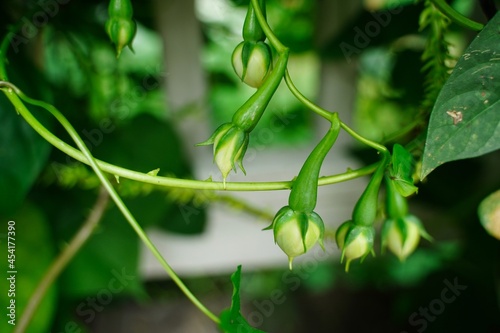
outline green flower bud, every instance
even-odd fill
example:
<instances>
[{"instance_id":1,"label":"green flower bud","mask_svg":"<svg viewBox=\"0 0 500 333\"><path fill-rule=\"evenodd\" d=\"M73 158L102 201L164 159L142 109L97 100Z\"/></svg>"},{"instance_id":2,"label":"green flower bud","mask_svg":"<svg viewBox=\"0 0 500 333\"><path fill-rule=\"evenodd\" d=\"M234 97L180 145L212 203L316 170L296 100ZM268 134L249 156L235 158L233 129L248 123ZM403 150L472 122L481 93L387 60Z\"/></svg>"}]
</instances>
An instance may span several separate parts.
<instances>
[{"instance_id":1,"label":"green flower bud","mask_svg":"<svg viewBox=\"0 0 500 333\"><path fill-rule=\"evenodd\" d=\"M421 237L431 241L432 239L425 230L419 219L413 215L408 215L403 218L395 219L386 219L382 228L382 248L385 249L386 247L399 258L399 260L403 262L408 256L414 252L418 245Z\"/></svg>"},{"instance_id":2,"label":"green flower bud","mask_svg":"<svg viewBox=\"0 0 500 333\"><path fill-rule=\"evenodd\" d=\"M248 145L249 139L249 134L237 126L230 123L226 123L221 125L208 140L197 145L208 145L213 144L214 156L214 160L222 174L224 183L230 171L232 170L236 171L236 162L242 171L246 174L242 161Z\"/></svg>"},{"instance_id":3,"label":"green flower bud","mask_svg":"<svg viewBox=\"0 0 500 333\"><path fill-rule=\"evenodd\" d=\"M136 22L132 19L133 13L133 8L129 0L111 0L108 9L109 17L105 25L106 32L111 40L116 46L117 54L117 58L121 53L122 49L127 46L133 51L132 42L135 36L137 27Z\"/></svg>"},{"instance_id":4,"label":"green flower bud","mask_svg":"<svg viewBox=\"0 0 500 333\"><path fill-rule=\"evenodd\" d=\"M324 224L320 216L316 212L307 213L295 211L288 206L285 206L278 211L271 226L266 229L274 229L274 237L275 241L278 245L289 258L289 266L292 270L292 262L294 258L306 253L318 242L323 248Z\"/></svg>"},{"instance_id":5,"label":"green flower bud","mask_svg":"<svg viewBox=\"0 0 500 333\"><path fill-rule=\"evenodd\" d=\"M248 85L255 88L259 88L265 80L268 74L272 69L272 54L268 45L262 42L252 42L244 41L237 45L232 55L232 62L233 68L240 79Z\"/></svg>"},{"instance_id":6,"label":"green flower bud","mask_svg":"<svg viewBox=\"0 0 500 333\"><path fill-rule=\"evenodd\" d=\"M421 236L430 241L432 240L417 217L408 213L408 207L407 200L399 191L394 181L390 178L386 176L386 186L387 190L386 199L386 206L388 219L384 221L381 232L382 244L382 251L387 247L398 257L400 261L404 261L410 254L414 252L419 243Z\"/></svg>"},{"instance_id":7,"label":"green flower bud","mask_svg":"<svg viewBox=\"0 0 500 333\"><path fill-rule=\"evenodd\" d=\"M495 238L500 240L500 190L499 190L489 195L483 200L479 206L478 211L480 221L483 226L488 233Z\"/></svg>"},{"instance_id":8,"label":"green flower bud","mask_svg":"<svg viewBox=\"0 0 500 333\"><path fill-rule=\"evenodd\" d=\"M224 184L228 174L232 168L235 170L235 161L239 164L241 170L245 173L242 163L243 158L247 148L249 140L249 134L257 125L274 93L278 87L285 73L288 59L288 51L286 48L279 56L276 66L262 85L233 115L231 123L227 123L220 126L208 140L197 145L207 145L214 144L214 160L217 164L223 176Z\"/></svg>"},{"instance_id":9,"label":"green flower bud","mask_svg":"<svg viewBox=\"0 0 500 333\"><path fill-rule=\"evenodd\" d=\"M373 247L375 231L372 226L361 226L357 225L351 221L346 221L337 229L336 236L336 241L338 246L341 250L341 264L346 258L346 272L349 270L350 262L355 259L361 258L362 261L369 253L373 253Z\"/></svg>"}]
</instances>

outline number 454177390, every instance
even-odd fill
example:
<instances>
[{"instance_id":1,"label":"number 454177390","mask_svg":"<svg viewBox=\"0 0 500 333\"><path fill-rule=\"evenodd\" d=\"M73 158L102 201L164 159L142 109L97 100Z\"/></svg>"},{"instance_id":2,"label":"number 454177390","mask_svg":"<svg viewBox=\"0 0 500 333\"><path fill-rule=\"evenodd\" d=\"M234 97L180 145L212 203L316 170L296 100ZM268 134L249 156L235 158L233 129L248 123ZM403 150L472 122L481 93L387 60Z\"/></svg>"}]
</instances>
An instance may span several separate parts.
<instances>
[{"instance_id":1,"label":"number 454177390","mask_svg":"<svg viewBox=\"0 0 500 333\"><path fill-rule=\"evenodd\" d=\"M9 269L14 271L15 267L15 252L16 248L15 239L16 234L15 231L15 222L13 221L9 221L8 224L7 240L8 252L8 257Z\"/></svg>"}]
</instances>

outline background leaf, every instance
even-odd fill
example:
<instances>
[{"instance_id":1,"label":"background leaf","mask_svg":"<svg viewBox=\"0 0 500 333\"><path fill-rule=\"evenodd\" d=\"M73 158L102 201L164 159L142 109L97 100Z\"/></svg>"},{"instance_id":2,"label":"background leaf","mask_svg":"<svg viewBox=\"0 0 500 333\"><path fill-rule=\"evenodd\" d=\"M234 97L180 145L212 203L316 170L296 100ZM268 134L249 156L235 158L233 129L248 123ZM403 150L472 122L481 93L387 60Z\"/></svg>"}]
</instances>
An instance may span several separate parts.
<instances>
[{"instance_id":1,"label":"background leaf","mask_svg":"<svg viewBox=\"0 0 500 333\"><path fill-rule=\"evenodd\" d=\"M231 276L231 280L233 284L233 288L232 303L230 308L223 310L220 316L221 321L220 326L221 330L225 333L237 333L241 332L254 333L264 333L263 331L256 329L249 325L245 318L242 315L240 311L241 302L240 301L240 291L241 269L241 264Z\"/></svg>"},{"instance_id":2,"label":"background leaf","mask_svg":"<svg viewBox=\"0 0 500 333\"><path fill-rule=\"evenodd\" d=\"M103 134L99 143L94 150L95 156L114 164L145 172L159 168L159 175L190 178L190 167L182 148L183 146L172 125L168 122L147 114L142 114L108 134ZM132 212L136 212L138 219L144 227L155 225L165 230L185 234L195 234L203 232L205 227L204 209L196 208L199 213L195 214L187 221L182 214L182 204L189 204L189 202L176 204L167 198L167 193L160 191L155 191L146 195L134 192L134 184L139 186L143 185L126 179L121 179L119 186L126 203ZM128 187L129 193L125 193Z\"/></svg>"},{"instance_id":3,"label":"background leaf","mask_svg":"<svg viewBox=\"0 0 500 333\"><path fill-rule=\"evenodd\" d=\"M105 214L96 231L72 261L63 275L63 289L66 295L83 298L88 295L95 295L113 279L117 271L125 270L129 276L135 276L126 285L120 296L133 295L139 297L144 293L138 268L139 258L139 242L137 236L114 204ZM87 139L93 143L93 152L97 158L102 158L114 164L146 172L160 167L160 174L172 174L186 176L189 168L181 150L181 144L172 128L168 123L149 115L142 114L108 133L94 129L88 131ZM188 233L202 232L204 225L204 219L183 222L181 214L172 203L167 200L167 194L159 191L144 193L138 188L133 187L136 182L121 179L117 187L122 193L125 203L144 228L155 225L168 230L173 222L175 232ZM77 208L66 210L64 217L59 219L61 224L67 224ZM75 223L81 223L85 215L83 210ZM80 202L76 202L76 207L86 207ZM61 238L69 239L70 233ZM63 226L59 224L58 229L62 230ZM65 191L66 199L69 194Z\"/></svg>"},{"instance_id":4,"label":"background leaf","mask_svg":"<svg viewBox=\"0 0 500 333\"><path fill-rule=\"evenodd\" d=\"M94 233L69 264L61 276L61 291L66 297L75 299L98 295L103 290L113 290L109 286L119 275L126 276L122 279L118 279L120 292L112 292L113 298L132 295L138 297L144 294L143 287L138 268L139 256L139 242L135 233L125 220L117 208L113 206L105 215Z\"/></svg>"},{"instance_id":5,"label":"background leaf","mask_svg":"<svg viewBox=\"0 0 500 333\"><path fill-rule=\"evenodd\" d=\"M19 207L44 166L50 151L50 145L36 133L14 109L3 93L0 93L0 123L2 126L0 133L0 212L6 214L15 212Z\"/></svg>"},{"instance_id":6,"label":"background leaf","mask_svg":"<svg viewBox=\"0 0 500 333\"><path fill-rule=\"evenodd\" d=\"M406 197L418 191L418 189L413 183L412 172L413 174L413 157L404 147L399 144L395 144L393 148L392 161L391 178L398 192L405 197Z\"/></svg>"},{"instance_id":7,"label":"background leaf","mask_svg":"<svg viewBox=\"0 0 500 333\"><path fill-rule=\"evenodd\" d=\"M437 167L446 162L479 156L500 148L500 102L500 36L497 31L500 23L500 17L498 13L485 27L467 49L456 65L449 79L444 86L438 97L431 115L422 165L421 178L425 177Z\"/></svg>"}]
</instances>

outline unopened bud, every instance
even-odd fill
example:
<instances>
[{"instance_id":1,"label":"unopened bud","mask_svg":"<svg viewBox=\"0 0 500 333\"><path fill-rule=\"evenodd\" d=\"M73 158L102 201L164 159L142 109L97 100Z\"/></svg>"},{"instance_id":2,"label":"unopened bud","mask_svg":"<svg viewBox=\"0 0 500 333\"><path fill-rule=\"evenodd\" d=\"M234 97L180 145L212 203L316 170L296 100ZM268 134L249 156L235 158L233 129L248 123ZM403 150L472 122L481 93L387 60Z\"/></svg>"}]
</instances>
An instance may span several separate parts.
<instances>
[{"instance_id":1,"label":"unopened bud","mask_svg":"<svg viewBox=\"0 0 500 333\"><path fill-rule=\"evenodd\" d=\"M420 221L416 216L409 214L401 218L393 219L387 219L384 223L382 230L382 248L388 247L390 251L394 253L398 257L400 261L404 261L407 257L415 251L419 243L421 236L429 240L433 239L428 235Z\"/></svg>"},{"instance_id":2,"label":"unopened bud","mask_svg":"<svg viewBox=\"0 0 500 333\"><path fill-rule=\"evenodd\" d=\"M318 242L323 248L324 225L320 216L314 212L309 213L297 212L287 205L279 210L274 219L272 224L268 229L273 229L275 241L278 245L289 258L289 266L292 270L292 262L294 258L306 253Z\"/></svg>"},{"instance_id":3,"label":"unopened bud","mask_svg":"<svg viewBox=\"0 0 500 333\"><path fill-rule=\"evenodd\" d=\"M249 136L245 131L231 123L226 123L221 125L208 140L197 145L206 145L213 144L214 156L214 160L222 174L225 183L225 181L231 169L236 171L236 164L238 164L241 170L245 173L245 170L242 163L244 155L248 146Z\"/></svg>"},{"instance_id":4,"label":"unopened bud","mask_svg":"<svg viewBox=\"0 0 500 333\"><path fill-rule=\"evenodd\" d=\"M373 253L373 247L375 231L373 227L369 226L359 226L350 221L346 221L337 229L336 236L336 241L338 246L341 250L341 263L346 259L346 272L349 270L350 262L355 259L361 258L362 261L369 253Z\"/></svg>"},{"instance_id":5,"label":"unopened bud","mask_svg":"<svg viewBox=\"0 0 500 333\"><path fill-rule=\"evenodd\" d=\"M272 70L271 51L268 45L263 42L252 42L244 41L237 46L233 52L232 57L232 64L235 71L238 76L243 82L252 87L257 88L261 86L268 74Z\"/></svg>"},{"instance_id":6,"label":"unopened bud","mask_svg":"<svg viewBox=\"0 0 500 333\"><path fill-rule=\"evenodd\" d=\"M136 33L136 24L133 19L129 19L117 17L110 17L106 22L106 31L108 35L111 40L116 46L117 56L119 56L124 47L129 46L130 49L133 50L132 46L132 42Z\"/></svg>"}]
</instances>

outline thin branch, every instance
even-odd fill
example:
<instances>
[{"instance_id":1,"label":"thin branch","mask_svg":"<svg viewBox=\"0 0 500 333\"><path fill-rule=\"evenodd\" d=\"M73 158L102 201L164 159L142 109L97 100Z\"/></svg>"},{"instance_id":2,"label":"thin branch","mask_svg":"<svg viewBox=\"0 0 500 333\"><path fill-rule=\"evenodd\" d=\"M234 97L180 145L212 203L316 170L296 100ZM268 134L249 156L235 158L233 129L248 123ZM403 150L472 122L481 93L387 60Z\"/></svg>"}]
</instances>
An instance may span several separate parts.
<instances>
[{"instance_id":1,"label":"thin branch","mask_svg":"<svg viewBox=\"0 0 500 333\"><path fill-rule=\"evenodd\" d=\"M306 97L297 89L292 80L287 69L285 75L285 81L290 91L297 99L299 101L306 106L312 111L331 122L334 113L326 110L318 106Z\"/></svg>"},{"instance_id":2,"label":"thin branch","mask_svg":"<svg viewBox=\"0 0 500 333\"><path fill-rule=\"evenodd\" d=\"M480 31L484 28L483 24L476 22L466 17L458 12L447 3L443 0L430 0L443 14L449 18L454 22L463 27L476 31Z\"/></svg>"},{"instance_id":3,"label":"thin branch","mask_svg":"<svg viewBox=\"0 0 500 333\"><path fill-rule=\"evenodd\" d=\"M14 85L10 84L10 93L16 92L15 96L32 105L40 107L51 113L64 128L73 140L86 159L88 163L96 174L101 182L120 211L140 239L155 257L179 288L194 305L208 317L217 324L220 322L219 318L201 303L183 282L159 251L157 247L152 242L130 211L116 191L109 180L99 166L90 151L72 125L56 107L46 102L34 99L27 96Z\"/></svg>"},{"instance_id":4,"label":"thin branch","mask_svg":"<svg viewBox=\"0 0 500 333\"><path fill-rule=\"evenodd\" d=\"M276 50L280 54L286 51L287 49L276 36L271 29L268 24L259 5L259 0L251 0L257 19L259 23L270 43Z\"/></svg>"},{"instance_id":5,"label":"thin branch","mask_svg":"<svg viewBox=\"0 0 500 333\"><path fill-rule=\"evenodd\" d=\"M101 219L109 202L109 194L102 186L98 197L87 219L65 248L53 262L42 278L29 300L25 309L18 323L15 327L13 333L20 333L25 332L28 327L30 322L48 290L60 274L66 267L71 260L82 247L90 237Z\"/></svg>"},{"instance_id":6,"label":"thin branch","mask_svg":"<svg viewBox=\"0 0 500 333\"><path fill-rule=\"evenodd\" d=\"M207 181L174 178L170 177L154 176L144 173L124 168L96 159L94 159L101 170L116 176L125 178L137 181L166 187L195 189L204 190L224 190L223 182ZM41 124L31 113L17 95L17 89L12 83L4 81L0 81L0 89L4 85L4 92L19 113L33 129L47 141L55 147L71 157L85 164L90 165L89 161L83 153L68 144L55 135ZM260 191L283 190L290 189L293 183L292 181L275 181L273 182L227 182L225 190L236 191ZM325 177L320 180L319 185L328 185L350 180L364 176L373 172L375 169L372 165L355 170L350 170L344 173Z\"/></svg>"}]
</instances>

